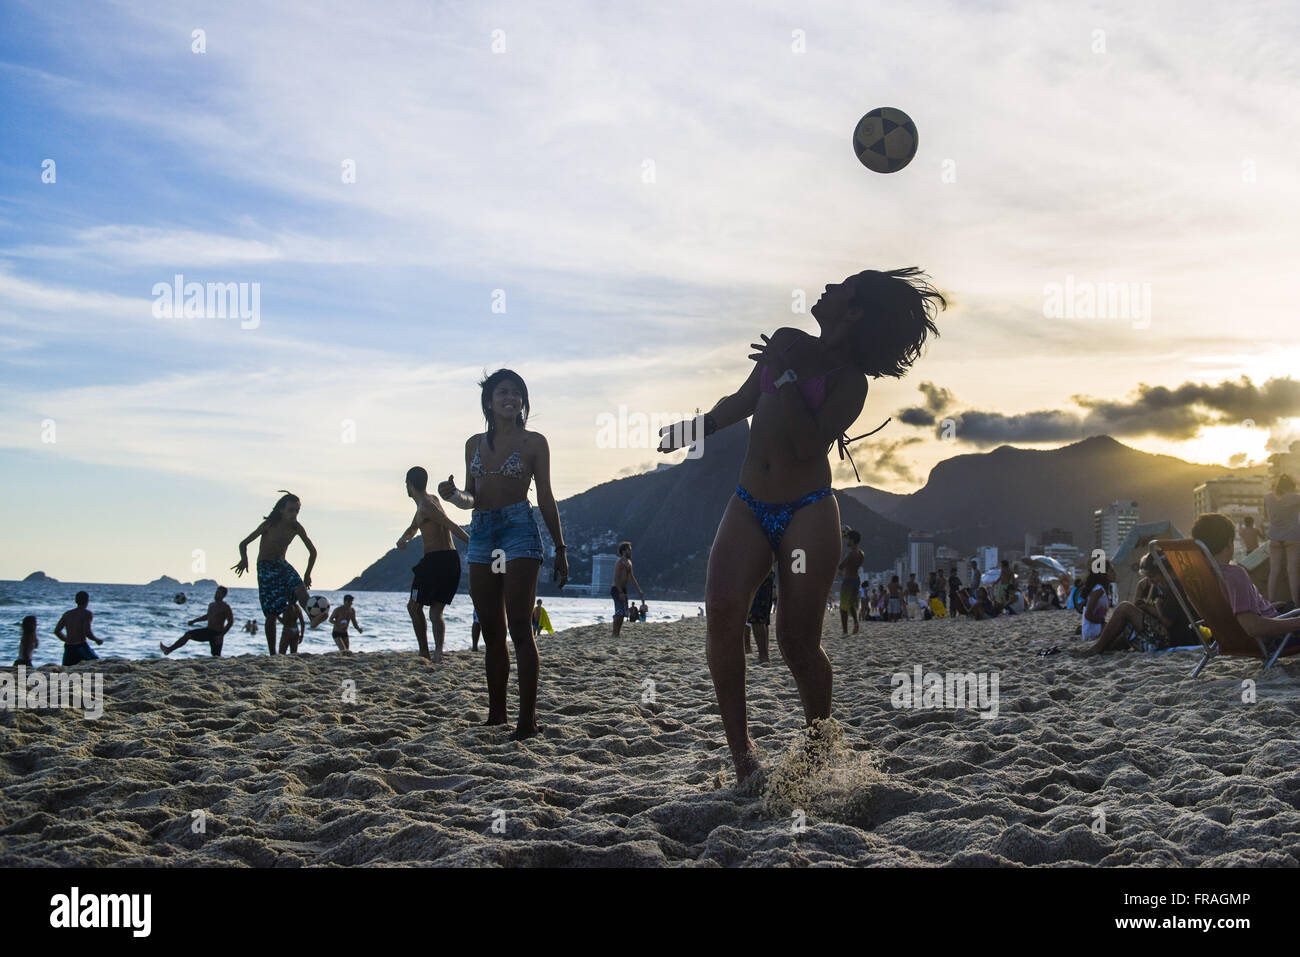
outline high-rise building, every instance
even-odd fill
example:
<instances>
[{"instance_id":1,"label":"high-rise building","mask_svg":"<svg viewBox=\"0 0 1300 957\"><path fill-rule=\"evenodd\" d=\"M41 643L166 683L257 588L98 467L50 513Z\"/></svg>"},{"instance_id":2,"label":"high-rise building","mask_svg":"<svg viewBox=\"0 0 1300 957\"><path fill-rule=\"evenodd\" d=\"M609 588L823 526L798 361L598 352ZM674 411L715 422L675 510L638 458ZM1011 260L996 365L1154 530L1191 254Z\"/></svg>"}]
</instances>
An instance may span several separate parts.
<instances>
[{"instance_id":1,"label":"high-rise building","mask_svg":"<svg viewBox=\"0 0 1300 957\"><path fill-rule=\"evenodd\" d=\"M614 569L618 561L618 555L605 553L592 555L592 595L604 595L613 585Z\"/></svg>"},{"instance_id":2,"label":"high-rise building","mask_svg":"<svg viewBox=\"0 0 1300 957\"><path fill-rule=\"evenodd\" d=\"M1107 557L1112 559L1128 533L1139 521L1139 506L1137 501L1115 501L1106 506L1093 510L1094 538L1093 547L1104 551Z\"/></svg>"},{"instance_id":3,"label":"high-rise building","mask_svg":"<svg viewBox=\"0 0 1300 957\"><path fill-rule=\"evenodd\" d=\"M908 540L908 570L910 574L915 574L918 580L924 582L930 573L935 570L935 549L933 533L914 531L909 533Z\"/></svg>"},{"instance_id":4,"label":"high-rise building","mask_svg":"<svg viewBox=\"0 0 1300 957\"><path fill-rule=\"evenodd\" d=\"M1263 501L1268 488L1268 481L1264 476L1232 477L1225 476L1205 482L1193 489L1194 510L1197 515L1209 512L1218 512L1229 515L1237 523L1246 515L1254 515L1256 524L1262 529L1265 516Z\"/></svg>"},{"instance_id":5,"label":"high-rise building","mask_svg":"<svg viewBox=\"0 0 1300 957\"><path fill-rule=\"evenodd\" d=\"M994 570L999 568L999 549L995 546L980 546L976 551L976 560L979 566L979 570L983 572Z\"/></svg>"},{"instance_id":6,"label":"high-rise building","mask_svg":"<svg viewBox=\"0 0 1300 957\"><path fill-rule=\"evenodd\" d=\"M1040 541L1043 546L1047 546L1055 544L1062 545L1074 545L1074 536L1072 531L1057 527L1053 527L1042 531L1040 535Z\"/></svg>"}]
</instances>

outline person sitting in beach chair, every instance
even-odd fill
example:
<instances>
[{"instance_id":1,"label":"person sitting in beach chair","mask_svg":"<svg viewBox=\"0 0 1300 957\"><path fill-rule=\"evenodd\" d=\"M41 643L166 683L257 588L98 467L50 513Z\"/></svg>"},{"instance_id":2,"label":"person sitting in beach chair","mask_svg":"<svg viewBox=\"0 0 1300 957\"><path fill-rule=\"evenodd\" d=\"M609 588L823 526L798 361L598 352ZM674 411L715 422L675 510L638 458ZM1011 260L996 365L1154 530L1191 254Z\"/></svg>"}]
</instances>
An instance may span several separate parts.
<instances>
[{"instance_id":1,"label":"person sitting in beach chair","mask_svg":"<svg viewBox=\"0 0 1300 957\"><path fill-rule=\"evenodd\" d=\"M1188 617L1200 616L1193 629L1206 651L1191 675L1195 678L1214 655L1260 658L1269 669L1280 656L1300 653L1300 613L1288 605L1276 605L1267 601L1253 584L1246 569L1232 563L1236 528L1231 519L1221 513L1206 513L1199 516L1192 528L1192 539L1159 541L1152 544L1156 559L1174 594L1189 604ZM1201 624L1209 627L1210 637L1204 635Z\"/></svg>"},{"instance_id":2,"label":"person sitting in beach chair","mask_svg":"<svg viewBox=\"0 0 1300 957\"><path fill-rule=\"evenodd\" d=\"M1154 651L1175 647L1188 633L1189 621L1172 592L1160 582L1160 572L1153 553L1148 552L1139 564L1140 577L1134 602L1124 601L1117 605L1095 641L1084 648L1071 652L1078 657L1089 657L1105 653L1132 649Z\"/></svg>"}]
</instances>

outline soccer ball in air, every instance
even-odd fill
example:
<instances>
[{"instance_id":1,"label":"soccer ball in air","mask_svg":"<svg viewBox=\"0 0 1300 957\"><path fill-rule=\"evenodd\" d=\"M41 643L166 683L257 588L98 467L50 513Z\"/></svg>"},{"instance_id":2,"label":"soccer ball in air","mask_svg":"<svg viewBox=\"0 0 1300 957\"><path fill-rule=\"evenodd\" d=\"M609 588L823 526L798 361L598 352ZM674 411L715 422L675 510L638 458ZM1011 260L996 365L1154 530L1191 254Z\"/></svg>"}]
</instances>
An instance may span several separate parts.
<instances>
[{"instance_id":1,"label":"soccer ball in air","mask_svg":"<svg viewBox=\"0 0 1300 957\"><path fill-rule=\"evenodd\" d=\"M881 107L868 112L859 121L853 133L853 148L860 162L869 169L881 173L895 172L907 166L916 153L918 142L917 130L912 120L903 111L889 107Z\"/></svg>"},{"instance_id":2,"label":"soccer ball in air","mask_svg":"<svg viewBox=\"0 0 1300 957\"><path fill-rule=\"evenodd\" d=\"M319 594L310 598L307 603L306 608L309 616L313 619L320 619L328 615L330 605L327 599Z\"/></svg>"}]
</instances>

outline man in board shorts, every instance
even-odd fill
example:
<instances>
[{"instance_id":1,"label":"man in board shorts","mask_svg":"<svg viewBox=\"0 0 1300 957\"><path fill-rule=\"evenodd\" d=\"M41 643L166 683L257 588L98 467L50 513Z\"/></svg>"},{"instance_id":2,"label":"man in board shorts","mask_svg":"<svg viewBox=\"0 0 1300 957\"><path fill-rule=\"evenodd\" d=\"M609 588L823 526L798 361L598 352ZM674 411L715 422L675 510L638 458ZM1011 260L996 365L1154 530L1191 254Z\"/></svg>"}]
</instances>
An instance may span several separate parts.
<instances>
[{"instance_id":1,"label":"man in board shorts","mask_svg":"<svg viewBox=\"0 0 1300 957\"><path fill-rule=\"evenodd\" d=\"M469 536L445 514L437 497L427 493L428 472L421 467L411 467L406 476L407 495L415 501L417 508L413 521L396 544L399 549L405 549L418 531L423 543L424 553L419 563L413 567L413 578L408 606L421 657L430 658L424 608L429 607L429 618L434 634L434 662L441 662L445 633L445 623L442 616L443 607L452 602L459 586L461 571L460 557L452 541L453 537L469 545Z\"/></svg>"}]
</instances>

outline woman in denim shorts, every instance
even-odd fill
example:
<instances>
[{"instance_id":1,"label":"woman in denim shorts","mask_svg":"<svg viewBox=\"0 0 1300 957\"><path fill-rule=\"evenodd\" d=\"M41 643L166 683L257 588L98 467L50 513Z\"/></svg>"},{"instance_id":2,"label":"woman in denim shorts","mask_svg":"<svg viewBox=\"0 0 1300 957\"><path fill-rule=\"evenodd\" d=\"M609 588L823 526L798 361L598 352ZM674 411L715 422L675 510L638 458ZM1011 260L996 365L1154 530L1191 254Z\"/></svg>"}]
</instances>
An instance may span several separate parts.
<instances>
[{"instance_id":1,"label":"woman in denim shorts","mask_svg":"<svg viewBox=\"0 0 1300 957\"><path fill-rule=\"evenodd\" d=\"M499 369L480 383L482 408L488 431L472 436L465 445L466 478L464 490L457 490L452 476L438 486L441 498L462 508L473 509L469 543L470 593L484 636L489 702L487 725L507 725L506 697L510 658L506 643L507 628L515 649L519 676L519 717L513 739L537 735L536 706L540 660L531 627L531 615L543 553L539 532L527 495L531 482L536 481L538 508L556 547L553 576L562 588L567 580L568 568L558 509L550 485L549 447L543 435L525 429L530 408L527 388L521 377L509 369Z\"/></svg>"}]
</instances>

